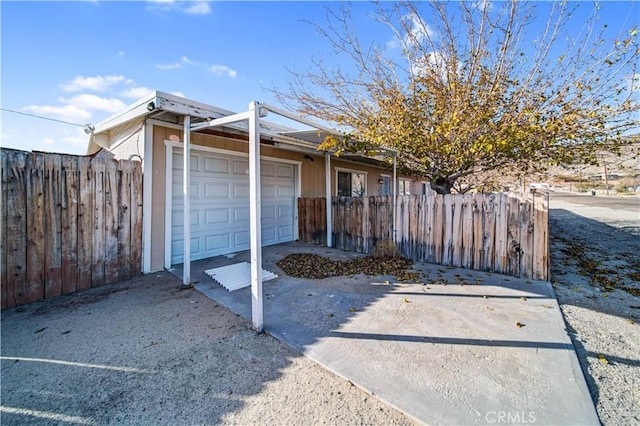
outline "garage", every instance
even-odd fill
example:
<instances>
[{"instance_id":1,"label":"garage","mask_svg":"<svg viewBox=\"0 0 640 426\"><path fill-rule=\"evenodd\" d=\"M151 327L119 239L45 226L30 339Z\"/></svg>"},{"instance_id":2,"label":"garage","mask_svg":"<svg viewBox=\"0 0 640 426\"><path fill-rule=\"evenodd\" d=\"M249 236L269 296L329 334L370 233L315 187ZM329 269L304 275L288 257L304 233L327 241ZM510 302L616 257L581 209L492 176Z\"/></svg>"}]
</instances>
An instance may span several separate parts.
<instances>
[{"instance_id":1,"label":"garage","mask_svg":"<svg viewBox=\"0 0 640 426\"><path fill-rule=\"evenodd\" d=\"M191 233L190 246L192 261L250 249L249 214L249 163L246 154L226 152L220 150L202 151L193 149L191 153L190 165L191 171L190 186L191 200L190 213ZM261 209L262 245L267 246L295 240L295 209L297 164L264 158L261 162ZM182 195L183 175L183 150L175 147L172 151L171 228L171 265L183 263L184 236L183 201Z\"/></svg>"}]
</instances>

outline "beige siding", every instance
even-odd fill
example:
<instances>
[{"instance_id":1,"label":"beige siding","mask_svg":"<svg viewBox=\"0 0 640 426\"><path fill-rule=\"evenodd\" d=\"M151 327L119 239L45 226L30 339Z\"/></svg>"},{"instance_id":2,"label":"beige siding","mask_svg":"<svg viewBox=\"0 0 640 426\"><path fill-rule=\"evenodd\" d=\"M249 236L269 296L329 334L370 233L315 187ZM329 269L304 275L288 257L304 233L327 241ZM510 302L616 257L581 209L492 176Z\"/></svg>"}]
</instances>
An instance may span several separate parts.
<instances>
[{"instance_id":1,"label":"beige siding","mask_svg":"<svg viewBox=\"0 0 640 426\"><path fill-rule=\"evenodd\" d=\"M151 236L151 257L150 268L152 271L164 269L164 226L165 219L164 215L165 205L165 148L164 141L169 135L167 131L174 132L178 132L175 130L167 129L156 126L153 126L152 194L152 205L151 212L143 212L152 215Z\"/></svg>"},{"instance_id":2,"label":"beige siding","mask_svg":"<svg viewBox=\"0 0 640 426\"><path fill-rule=\"evenodd\" d=\"M144 142L143 131L144 119L139 119L121 126L116 127L109 132L109 143L111 147L109 151L113 153L117 160L141 159L144 154Z\"/></svg>"}]
</instances>

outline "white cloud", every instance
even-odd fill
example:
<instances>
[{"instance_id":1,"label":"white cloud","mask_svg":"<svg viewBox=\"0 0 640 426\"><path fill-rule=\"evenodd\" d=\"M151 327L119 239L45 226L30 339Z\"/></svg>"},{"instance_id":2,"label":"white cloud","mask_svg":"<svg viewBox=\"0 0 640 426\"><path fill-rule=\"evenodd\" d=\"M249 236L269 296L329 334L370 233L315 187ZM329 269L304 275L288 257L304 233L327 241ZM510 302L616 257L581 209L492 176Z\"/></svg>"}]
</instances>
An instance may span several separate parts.
<instances>
[{"instance_id":1,"label":"white cloud","mask_svg":"<svg viewBox=\"0 0 640 426\"><path fill-rule=\"evenodd\" d=\"M67 92L74 92L84 90L88 90L100 92L107 90L110 87L125 80L124 77L120 75L101 76L99 75L91 77L76 76L71 82L61 85L62 89Z\"/></svg>"},{"instance_id":2,"label":"white cloud","mask_svg":"<svg viewBox=\"0 0 640 426\"><path fill-rule=\"evenodd\" d=\"M78 124L86 123L90 120L92 115L90 111L87 110L74 105L67 104L62 106L40 105L30 105L22 108L23 111L26 111L31 113L48 117L54 116L56 118Z\"/></svg>"},{"instance_id":3,"label":"white cloud","mask_svg":"<svg viewBox=\"0 0 640 426\"><path fill-rule=\"evenodd\" d=\"M63 137L61 140L67 145L69 144L78 150L83 148L86 150L88 143L88 139L89 137L85 134L83 129L79 128L74 132L76 134Z\"/></svg>"},{"instance_id":4,"label":"white cloud","mask_svg":"<svg viewBox=\"0 0 640 426\"><path fill-rule=\"evenodd\" d=\"M45 146L51 146L55 144L55 140L51 138L45 138L42 140L42 144Z\"/></svg>"},{"instance_id":5,"label":"white cloud","mask_svg":"<svg viewBox=\"0 0 640 426\"><path fill-rule=\"evenodd\" d=\"M182 66L180 63L176 62L177 63L161 64L156 64L156 68L160 69L161 70L167 70L178 69L182 67Z\"/></svg>"},{"instance_id":6,"label":"white cloud","mask_svg":"<svg viewBox=\"0 0 640 426\"><path fill-rule=\"evenodd\" d=\"M426 40L435 38L436 33L418 14L413 13L403 16L404 21L401 27L406 29L406 33L403 35L402 40L395 38L386 43L387 47L394 49L404 46L411 47L411 46L420 45Z\"/></svg>"},{"instance_id":7,"label":"white cloud","mask_svg":"<svg viewBox=\"0 0 640 426\"><path fill-rule=\"evenodd\" d=\"M126 106L121 100L114 98L107 98L101 97L91 94L82 94L66 99L61 97L58 101L83 109L104 111L113 113L126 107Z\"/></svg>"},{"instance_id":8,"label":"white cloud","mask_svg":"<svg viewBox=\"0 0 640 426\"><path fill-rule=\"evenodd\" d=\"M182 9L184 13L189 14L193 14L202 15L211 13L210 3L207 1L190 1L187 6Z\"/></svg>"},{"instance_id":9,"label":"white cloud","mask_svg":"<svg viewBox=\"0 0 640 426\"><path fill-rule=\"evenodd\" d=\"M474 7L483 12L486 10L487 12L491 11L492 7L492 5L491 0L479 0L474 3Z\"/></svg>"},{"instance_id":10,"label":"white cloud","mask_svg":"<svg viewBox=\"0 0 640 426\"><path fill-rule=\"evenodd\" d=\"M120 57L125 57L126 55L126 53L125 52L121 50L122 51L118 51L117 56Z\"/></svg>"},{"instance_id":11,"label":"white cloud","mask_svg":"<svg viewBox=\"0 0 640 426\"><path fill-rule=\"evenodd\" d=\"M154 91L144 86L135 86L125 90L120 93L121 96L128 98L135 99L139 99Z\"/></svg>"},{"instance_id":12,"label":"white cloud","mask_svg":"<svg viewBox=\"0 0 640 426\"><path fill-rule=\"evenodd\" d=\"M226 76L233 79L237 77L238 73L236 70L229 67L225 65L217 64L210 65L210 64L193 60L186 56L181 56L180 61L172 64L158 65L155 67L162 69L170 69L181 68L182 64L203 69L215 75L220 76Z\"/></svg>"},{"instance_id":13,"label":"white cloud","mask_svg":"<svg viewBox=\"0 0 640 426\"><path fill-rule=\"evenodd\" d=\"M233 79L237 77L237 71L228 67L224 65L212 65L209 69L213 74L218 75L224 76L225 75Z\"/></svg>"},{"instance_id":14,"label":"white cloud","mask_svg":"<svg viewBox=\"0 0 640 426\"><path fill-rule=\"evenodd\" d=\"M416 14L411 14L406 17L411 23L411 28L409 34L406 35L413 40L418 43L422 43L425 39L434 37L434 31L425 23L421 17Z\"/></svg>"},{"instance_id":15,"label":"white cloud","mask_svg":"<svg viewBox=\"0 0 640 426\"><path fill-rule=\"evenodd\" d=\"M205 15L211 13L210 1L206 0L151 0L147 2L150 4L150 8L162 11L163 12L177 11L185 14L196 15Z\"/></svg>"},{"instance_id":16,"label":"white cloud","mask_svg":"<svg viewBox=\"0 0 640 426\"><path fill-rule=\"evenodd\" d=\"M430 52L414 61L411 65L411 72L415 75L425 74L430 70L440 75L440 76L445 82L447 78L447 62L448 58L443 54L439 52Z\"/></svg>"},{"instance_id":17,"label":"white cloud","mask_svg":"<svg viewBox=\"0 0 640 426\"><path fill-rule=\"evenodd\" d=\"M179 91L174 91L176 92L170 92L172 95L180 97L186 98L186 97L183 93Z\"/></svg>"}]
</instances>

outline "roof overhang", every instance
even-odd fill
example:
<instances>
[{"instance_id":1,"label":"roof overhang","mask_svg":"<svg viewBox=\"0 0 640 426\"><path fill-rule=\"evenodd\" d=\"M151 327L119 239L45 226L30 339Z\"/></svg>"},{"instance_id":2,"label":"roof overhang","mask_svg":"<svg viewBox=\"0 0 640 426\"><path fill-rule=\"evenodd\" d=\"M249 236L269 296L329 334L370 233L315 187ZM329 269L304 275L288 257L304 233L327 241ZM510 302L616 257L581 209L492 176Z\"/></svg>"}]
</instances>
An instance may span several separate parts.
<instances>
[{"instance_id":1,"label":"roof overhang","mask_svg":"<svg viewBox=\"0 0 640 426\"><path fill-rule=\"evenodd\" d=\"M111 131L133 121L143 118L147 118L175 125L182 125L185 116L191 117L191 126L194 132L211 133L208 123L223 122L224 118L236 115L234 112L160 91L153 91L121 111L96 124L90 137L89 152L95 152L101 147L109 149ZM303 125L306 129L298 129L274 123L260 119L261 140L282 149L313 154L324 154L316 149L328 136L342 136L339 131L270 105L262 104L269 111ZM351 157L356 160L365 159L376 164L383 161L385 157L397 156L397 151L389 148L375 148L375 153L342 153L340 157ZM247 120L241 120L215 127L229 134L245 136L249 135L249 125Z\"/></svg>"}]
</instances>

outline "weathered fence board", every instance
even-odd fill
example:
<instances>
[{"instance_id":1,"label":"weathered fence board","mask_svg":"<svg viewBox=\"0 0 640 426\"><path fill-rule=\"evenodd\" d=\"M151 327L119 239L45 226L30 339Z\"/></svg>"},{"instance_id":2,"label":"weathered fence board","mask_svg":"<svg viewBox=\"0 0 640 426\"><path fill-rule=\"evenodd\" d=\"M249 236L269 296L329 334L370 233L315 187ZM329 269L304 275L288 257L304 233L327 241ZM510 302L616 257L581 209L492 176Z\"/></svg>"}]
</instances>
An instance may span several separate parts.
<instances>
[{"instance_id":1,"label":"weathered fence board","mask_svg":"<svg viewBox=\"0 0 640 426\"><path fill-rule=\"evenodd\" d=\"M78 181L78 173L77 162L73 157L67 156L63 156L61 163L63 176L61 181L64 185L61 205L62 210L61 223L61 227L63 235L63 242L61 250L62 280L62 294L68 294L77 291L77 273L78 231L78 205L77 201Z\"/></svg>"},{"instance_id":2,"label":"weathered fence board","mask_svg":"<svg viewBox=\"0 0 640 426\"><path fill-rule=\"evenodd\" d=\"M46 238L44 238L45 254L45 292L44 297L49 298L62 294L61 269L61 219L60 184L61 160L60 155L54 154L42 154L44 157L45 175L44 198L44 228L46 231Z\"/></svg>"},{"instance_id":3,"label":"weathered fence board","mask_svg":"<svg viewBox=\"0 0 640 426\"><path fill-rule=\"evenodd\" d=\"M533 245L533 250L535 254L533 257L533 278L536 279L548 280L549 260L548 233L548 195L541 193L536 193L533 197L533 224L534 228Z\"/></svg>"},{"instance_id":4,"label":"weathered fence board","mask_svg":"<svg viewBox=\"0 0 640 426\"><path fill-rule=\"evenodd\" d=\"M78 158L79 180L78 205L78 247L77 258L78 264L77 291L85 290L91 287L92 255L93 257L92 242L93 229L92 220L94 196L93 183L95 177L91 167L91 163L89 158Z\"/></svg>"},{"instance_id":5,"label":"weathered fence board","mask_svg":"<svg viewBox=\"0 0 640 426\"><path fill-rule=\"evenodd\" d=\"M131 276L137 276L141 274L142 268L142 246L143 224L142 220L143 216L142 189L142 175L141 164L137 162L130 162L131 172L131 221L132 232L130 244L131 256L130 260Z\"/></svg>"},{"instance_id":6,"label":"weathered fence board","mask_svg":"<svg viewBox=\"0 0 640 426\"><path fill-rule=\"evenodd\" d=\"M119 274L118 255L118 225L119 221L118 206L118 183L122 178L116 162L109 162L106 170L105 183L105 204L104 208L105 222L105 256L105 282L114 282L118 281Z\"/></svg>"},{"instance_id":7,"label":"weathered fence board","mask_svg":"<svg viewBox=\"0 0 640 426\"><path fill-rule=\"evenodd\" d=\"M495 253L495 236L497 209L496 198L496 194L489 194L484 200L483 204L484 220L483 238L482 242L483 260L482 264L479 270L488 271L495 271L494 267L495 263L494 259Z\"/></svg>"},{"instance_id":8,"label":"weathered fence board","mask_svg":"<svg viewBox=\"0 0 640 426\"><path fill-rule=\"evenodd\" d=\"M46 272L45 259L45 246L44 242L45 230L44 212L45 174L44 155L35 153L29 157L25 172L27 180L26 191L26 206L28 228L25 232L26 238L26 274L27 298L26 303L42 299L45 295L45 276ZM7 235L15 235L12 231ZM15 195L21 197L23 195Z\"/></svg>"},{"instance_id":9,"label":"weathered fence board","mask_svg":"<svg viewBox=\"0 0 640 426\"><path fill-rule=\"evenodd\" d=\"M462 214L463 220L462 246L463 250L462 261L461 267L468 269L471 269L473 264L473 205L474 198L473 194L464 195L463 204L463 210Z\"/></svg>"},{"instance_id":10,"label":"weathered fence board","mask_svg":"<svg viewBox=\"0 0 640 426\"><path fill-rule=\"evenodd\" d=\"M472 212L473 220L472 226L473 232L473 246L472 250L473 254L473 258L472 269L478 270L482 270L484 262L484 218L484 194L479 193L474 195L473 200L473 214Z\"/></svg>"},{"instance_id":11,"label":"weathered fence board","mask_svg":"<svg viewBox=\"0 0 640 426\"><path fill-rule=\"evenodd\" d=\"M521 276L529 277L533 277L533 243L534 225L532 221L533 202L523 202L520 206L520 263L519 267Z\"/></svg>"},{"instance_id":12,"label":"weathered fence board","mask_svg":"<svg viewBox=\"0 0 640 426\"><path fill-rule=\"evenodd\" d=\"M7 191L7 160L5 152L0 152L0 176L2 184L1 188L2 194L0 200L0 231L4 236L7 231L7 200L8 196ZM7 289L6 285L7 281L7 257L6 242L4 238L0 238L0 298L1 304L0 309L5 309L7 306Z\"/></svg>"},{"instance_id":13,"label":"weathered fence board","mask_svg":"<svg viewBox=\"0 0 640 426\"><path fill-rule=\"evenodd\" d=\"M545 194L535 194L530 201L507 194L469 194L463 195L398 196L394 203L392 197L380 196L366 198L332 197L333 247L345 250L371 253L377 242L386 239L393 239L402 255L414 260L523 277L548 280L548 200ZM326 244L326 209L319 210L315 207L325 198L302 199L298 200L299 237L301 241L317 244ZM394 204L396 209L395 226L391 227Z\"/></svg>"},{"instance_id":14,"label":"weathered fence board","mask_svg":"<svg viewBox=\"0 0 640 426\"><path fill-rule=\"evenodd\" d=\"M27 157L26 152L20 152L15 155L7 157L7 189L8 193L7 204L7 235L26 235L27 229L27 206L25 196L27 185L26 181L28 174L25 170ZM25 257L27 249L27 240L23 238L6 238L7 254L7 307L27 303L27 270L25 262Z\"/></svg>"},{"instance_id":15,"label":"weathered fence board","mask_svg":"<svg viewBox=\"0 0 640 426\"><path fill-rule=\"evenodd\" d=\"M117 254L118 276L118 280L127 280L131 278L131 265L128 260L131 255L131 174L132 169L130 163L126 163L122 165L122 173L118 182L117 195L118 199L117 203L118 209L117 223L119 224L117 232Z\"/></svg>"},{"instance_id":16,"label":"weathered fence board","mask_svg":"<svg viewBox=\"0 0 640 426\"><path fill-rule=\"evenodd\" d=\"M141 273L142 206L141 201L142 184L140 163L114 160L37 152L33 153L9 149L0 149L3 200L0 211L2 212L0 262L2 285L2 309L41 299L79 291L107 283L130 278Z\"/></svg>"}]
</instances>

